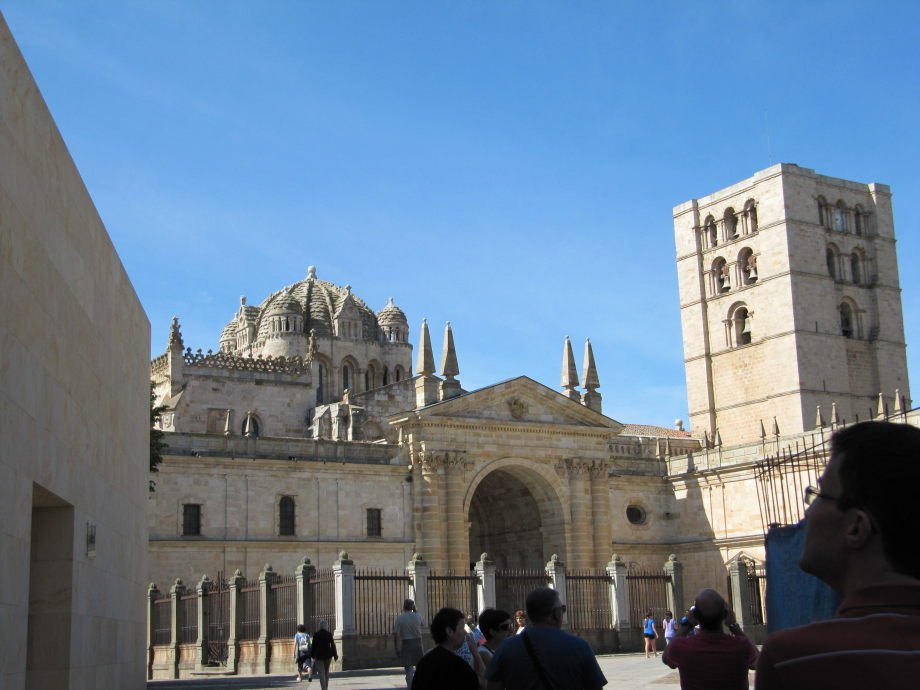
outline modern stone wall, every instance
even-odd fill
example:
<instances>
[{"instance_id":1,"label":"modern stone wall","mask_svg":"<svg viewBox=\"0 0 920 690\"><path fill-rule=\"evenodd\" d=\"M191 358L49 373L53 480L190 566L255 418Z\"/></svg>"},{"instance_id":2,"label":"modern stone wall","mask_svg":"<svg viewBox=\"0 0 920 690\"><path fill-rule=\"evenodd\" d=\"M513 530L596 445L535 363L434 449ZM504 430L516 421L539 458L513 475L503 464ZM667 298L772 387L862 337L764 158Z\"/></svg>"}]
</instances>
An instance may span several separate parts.
<instances>
[{"instance_id":1,"label":"modern stone wall","mask_svg":"<svg viewBox=\"0 0 920 690\"><path fill-rule=\"evenodd\" d=\"M146 520L149 406L149 324L125 271L32 77L6 25L0 17L0 330L0 500L4 513L0 537L0 685L6 689L37 688L60 689L143 688L145 631L144 594L147 575Z\"/></svg>"}]
</instances>

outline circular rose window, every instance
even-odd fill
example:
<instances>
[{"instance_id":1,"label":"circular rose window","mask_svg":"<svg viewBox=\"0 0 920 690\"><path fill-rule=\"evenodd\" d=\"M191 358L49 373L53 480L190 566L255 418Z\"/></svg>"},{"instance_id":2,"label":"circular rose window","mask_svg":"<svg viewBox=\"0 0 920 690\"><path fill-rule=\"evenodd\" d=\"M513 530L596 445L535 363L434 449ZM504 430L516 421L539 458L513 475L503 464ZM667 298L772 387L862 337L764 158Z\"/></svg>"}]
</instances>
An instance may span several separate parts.
<instances>
[{"instance_id":1,"label":"circular rose window","mask_svg":"<svg viewBox=\"0 0 920 690\"><path fill-rule=\"evenodd\" d=\"M631 524L638 525L644 524L647 519L647 515L644 509L638 505L632 504L634 505L628 505L626 509L626 515L627 519Z\"/></svg>"}]
</instances>

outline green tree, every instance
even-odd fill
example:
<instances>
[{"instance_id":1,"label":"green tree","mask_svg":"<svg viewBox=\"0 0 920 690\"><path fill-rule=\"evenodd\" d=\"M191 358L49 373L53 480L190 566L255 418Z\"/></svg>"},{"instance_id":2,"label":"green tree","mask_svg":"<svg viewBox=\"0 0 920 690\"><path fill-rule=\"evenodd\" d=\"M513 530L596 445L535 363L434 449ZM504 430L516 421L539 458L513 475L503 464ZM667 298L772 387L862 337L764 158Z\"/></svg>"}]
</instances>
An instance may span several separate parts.
<instances>
[{"instance_id":1,"label":"green tree","mask_svg":"<svg viewBox=\"0 0 920 690\"><path fill-rule=\"evenodd\" d=\"M150 422L151 426L150 433L150 448L149 469L151 473L158 472L158 465L163 461L162 454L169 447L163 440L164 432L157 428L161 415L166 408L164 405L156 405L153 385L151 382L150 401ZM156 482L151 478L149 481L149 492L155 491Z\"/></svg>"}]
</instances>

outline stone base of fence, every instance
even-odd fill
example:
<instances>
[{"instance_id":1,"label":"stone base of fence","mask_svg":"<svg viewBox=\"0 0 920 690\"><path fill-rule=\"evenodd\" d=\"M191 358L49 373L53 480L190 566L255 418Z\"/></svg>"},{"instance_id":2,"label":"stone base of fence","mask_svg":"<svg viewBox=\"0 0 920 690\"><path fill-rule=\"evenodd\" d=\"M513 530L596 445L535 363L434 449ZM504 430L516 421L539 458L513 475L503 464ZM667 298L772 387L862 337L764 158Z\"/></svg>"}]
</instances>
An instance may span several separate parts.
<instances>
[{"instance_id":1,"label":"stone base of fence","mask_svg":"<svg viewBox=\"0 0 920 690\"><path fill-rule=\"evenodd\" d=\"M618 635L618 644L617 651L622 652L642 652L644 649L644 639L641 628L630 628L617 631Z\"/></svg>"}]
</instances>

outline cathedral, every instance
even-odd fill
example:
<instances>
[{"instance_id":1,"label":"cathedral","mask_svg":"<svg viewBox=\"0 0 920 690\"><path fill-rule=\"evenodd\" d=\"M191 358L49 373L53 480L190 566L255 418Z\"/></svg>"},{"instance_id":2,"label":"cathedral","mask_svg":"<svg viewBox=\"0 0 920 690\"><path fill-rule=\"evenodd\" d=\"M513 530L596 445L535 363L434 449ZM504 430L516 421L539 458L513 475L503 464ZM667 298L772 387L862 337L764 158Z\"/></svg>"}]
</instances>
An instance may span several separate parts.
<instances>
[{"instance_id":1,"label":"cathedral","mask_svg":"<svg viewBox=\"0 0 920 690\"><path fill-rule=\"evenodd\" d=\"M483 552L504 568L541 568L554 554L570 568L602 568L614 554L639 567L660 567L673 553L682 562L686 592L725 582L727 565L739 558L763 562L766 520L756 478L758 463L827 427L911 408L889 187L827 177L796 165L779 163L721 191L677 205L673 213L689 411L689 429L627 423L603 415L600 372L587 341L579 374L572 342L563 342L559 391L522 375L473 391L464 390L450 323L445 326L438 360L424 320L412 346L410 320L392 300L376 312L336 276L322 276L311 266L305 276L251 306L245 297L219 335L217 351L186 348L177 319L171 324L166 351L151 362L151 376L167 448L149 503L150 581L197 581L203 573L256 572L266 563L286 574L304 557L327 566L345 549L358 566L401 570L416 552L435 570L466 572Z\"/></svg>"}]
</instances>

